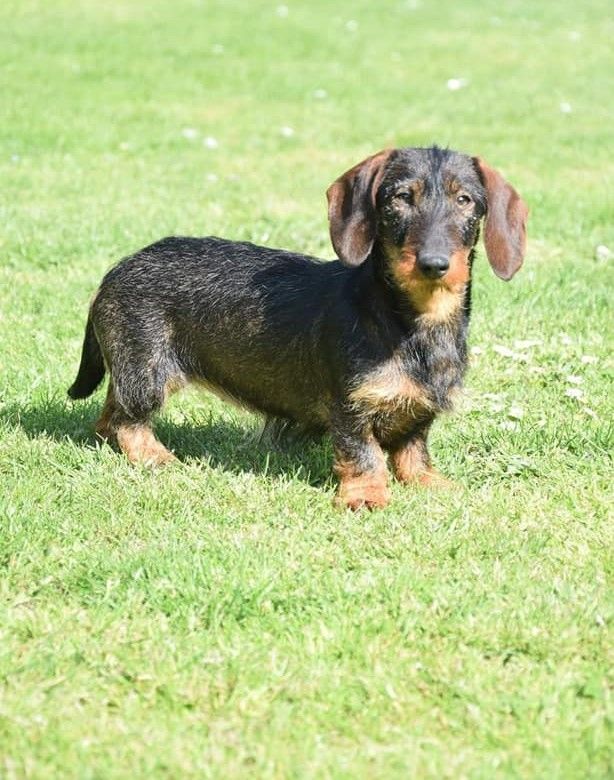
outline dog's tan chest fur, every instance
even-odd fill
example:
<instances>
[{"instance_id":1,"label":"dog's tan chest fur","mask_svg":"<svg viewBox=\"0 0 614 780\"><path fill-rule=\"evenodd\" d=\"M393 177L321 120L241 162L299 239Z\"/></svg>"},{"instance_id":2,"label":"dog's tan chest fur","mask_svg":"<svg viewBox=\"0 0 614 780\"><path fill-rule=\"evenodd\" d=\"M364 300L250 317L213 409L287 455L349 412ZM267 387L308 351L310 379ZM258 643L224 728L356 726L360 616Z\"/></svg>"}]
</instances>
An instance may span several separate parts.
<instances>
[{"instance_id":1,"label":"dog's tan chest fur","mask_svg":"<svg viewBox=\"0 0 614 780\"><path fill-rule=\"evenodd\" d=\"M349 394L350 403L358 410L370 416L387 419L385 427L400 428L406 427L434 410L434 405L426 387L412 379L403 368L400 360L393 358L366 376Z\"/></svg>"}]
</instances>

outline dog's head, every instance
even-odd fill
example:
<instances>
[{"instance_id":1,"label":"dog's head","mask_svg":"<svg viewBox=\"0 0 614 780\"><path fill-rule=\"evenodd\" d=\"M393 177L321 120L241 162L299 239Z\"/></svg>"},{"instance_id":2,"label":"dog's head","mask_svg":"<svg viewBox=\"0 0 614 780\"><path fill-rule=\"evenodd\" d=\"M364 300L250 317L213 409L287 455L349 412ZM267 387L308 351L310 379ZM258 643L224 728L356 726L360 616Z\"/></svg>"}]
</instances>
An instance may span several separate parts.
<instances>
[{"instance_id":1,"label":"dog's head","mask_svg":"<svg viewBox=\"0 0 614 780\"><path fill-rule=\"evenodd\" d=\"M393 283L408 295L413 306L420 313L435 313L433 306L441 316L455 308L470 278L471 251L477 240L480 222L484 216L484 242L488 259L496 275L508 281L522 265L526 236L527 207L512 186L497 172L480 159L435 147L386 150L366 159L336 180L327 191L331 239L340 260L349 267L361 264L372 254L384 260L384 272Z\"/></svg>"}]
</instances>

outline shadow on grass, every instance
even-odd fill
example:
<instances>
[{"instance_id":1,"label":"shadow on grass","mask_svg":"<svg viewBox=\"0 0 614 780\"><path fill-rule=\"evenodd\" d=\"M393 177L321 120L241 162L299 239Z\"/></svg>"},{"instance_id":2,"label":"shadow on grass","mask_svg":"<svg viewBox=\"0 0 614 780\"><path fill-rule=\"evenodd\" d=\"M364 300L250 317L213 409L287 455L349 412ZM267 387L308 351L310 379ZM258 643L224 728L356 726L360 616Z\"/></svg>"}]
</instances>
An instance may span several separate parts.
<instances>
[{"instance_id":1,"label":"shadow on grass","mask_svg":"<svg viewBox=\"0 0 614 780\"><path fill-rule=\"evenodd\" d=\"M161 417L155 421L156 436L182 461L203 460L211 466L235 473L247 472L272 476L293 475L312 485L323 485L330 477L332 456L330 446L326 440L304 440L283 443L274 447L259 442L255 427L211 416L204 422L188 420L177 423ZM16 404L0 409L0 420L6 425L19 428L30 438L48 437L60 442L69 439L79 445L93 447L97 441L94 431L94 425L100 413L100 402L89 401L73 404L62 399L52 398L22 406Z\"/></svg>"}]
</instances>

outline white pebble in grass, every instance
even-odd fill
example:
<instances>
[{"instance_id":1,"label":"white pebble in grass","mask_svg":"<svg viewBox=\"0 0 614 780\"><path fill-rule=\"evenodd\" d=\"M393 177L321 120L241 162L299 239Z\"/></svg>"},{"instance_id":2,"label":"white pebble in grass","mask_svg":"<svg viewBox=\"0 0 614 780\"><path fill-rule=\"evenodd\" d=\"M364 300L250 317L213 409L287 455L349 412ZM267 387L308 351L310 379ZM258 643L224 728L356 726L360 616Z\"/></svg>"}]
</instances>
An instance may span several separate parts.
<instances>
[{"instance_id":1,"label":"white pebble in grass","mask_svg":"<svg viewBox=\"0 0 614 780\"><path fill-rule=\"evenodd\" d=\"M568 39L575 42L579 41L581 37L581 33L578 31L573 30L575 31L570 31L568 34Z\"/></svg>"},{"instance_id":2,"label":"white pebble in grass","mask_svg":"<svg viewBox=\"0 0 614 780\"><path fill-rule=\"evenodd\" d=\"M572 108L571 104L565 101L564 101L559 104L559 108L561 112L561 113L568 114L572 112Z\"/></svg>"},{"instance_id":3,"label":"white pebble in grass","mask_svg":"<svg viewBox=\"0 0 614 780\"><path fill-rule=\"evenodd\" d=\"M325 99L328 95L327 91L324 89L315 89L313 93L313 97L317 99Z\"/></svg>"},{"instance_id":4,"label":"white pebble in grass","mask_svg":"<svg viewBox=\"0 0 614 780\"><path fill-rule=\"evenodd\" d=\"M478 346L474 346L470 348L470 353L477 356L483 354L483 349Z\"/></svg>"},{"instance_id":5,"label":"white pebble in grass","mask_svg":"<svg viewBox=\"0 0 614 780\"><path fill-rule=\"evenodd\" d=\"M493 345L493 351L503 357L513 358L516 353L512 350L504 345L500 345L496 344L498 345Z\"/></svg>"},{"instance_id":6,"label":"white pebble in grass","mask_svg":"<svg viewBox=\"0 0 614 780\"><path fill-rule=\"evenodd\" d=\"M284 137L289 138L293 136L294 132L293 128L288 126L285 126L280 128L280 134Z\"/></svg>"},{"instance_id":7,"label":"white pebble in grass","mask_svg":"<svg viewBox=\"0 0 614 780\"><path fill-rule=\"evenodd\" d=\"M524 414L524 410L520 406L516 405L512 405L508 411L507 415L510 419L515 420L519 420L523 418Z\"/></svg>"},{"instance_id":8,"label":"white pebble in grass","mask_svg":"<svg viewBox=\"0 0 614 780\"><path fill-rule=\"evenodd\" d=\"M457 91L467 86L468 84L468 80L463 78L449 78L446 83L447 89L451 91Z\"/></svg>"},{"instance_id":9,"label":"white pebble in grass","mask_svg":"<svg viewBox=\"0 0 614 780\"><path fill-rule=\"evenodd\" d=\"M493 345L492 349L496 353L502 357L507 358L517 361L521 361L528 362L530 358L526 355L515 351L504 345Z\"/></svg>"},{"instance_id":10,"label":"white pebble in grass","mask_svg":"<svg viewBox=\"0 0 614 780\"><path fill-rule=\"evenodd\" d=\"M219 178L216 174L212 173L210 173L205 176L206 181L211 182L216 182L220 179Z\"/></svg>"},{"instance_id":11,"label":"white pebble in grass","mask_svg":"<svg viewBox=\"0 0 614 780\"><path fill-rule=\"evenodd\" d=\"M571 338L567 333L563 332L562 331L559 335L559 336L561 343L568 346L573 344L573 340Z\"/></svg>"},{"instance_id":12,"label":"white pebble in grass","mask_svg":"<svg viewBox=\"0 0 614 780\"><path fill-rule=\"evenodd\" d=\"M582 406L582 411L588 416L594 419L598 419L598 416L594 410L589 407L584 406L583 408Z\"/></svg>"},{"instance_id":13,"label":"white pebble in grass","mask_svg":"<svg viewBox=\"0 0 614 780\"><path fill-rule=\"evenodd\" d=\"M584 397L584 393L580 388L572 387L565 390L565 396L578 400Z\"/></svg>"},{"instance_id":14,"label":"white pebble in grass","mask_svg":"<svg viewBox=\"0 0 614 780\"><path fill-rule=\"evenodd\" d=\"M605 245L598 245L595 249L595 258L600 261L606 261L612 258L613 254L611 250Z\"/></svg>"},{"instance_id":15,"label":"white pebble in grass","mask_svg":"<svg viewBox=\"0 0 614 780\"><path fill-rule=\"evenodd\" d=\"M287 5L282 4L277 6L276 11L277 16L281 18L286 18L289 14L289 9Z\"/></svg>"},{"instance_id":16,"label":"white pebble in grass","mask_svg":"<svg viewBox=\"0 0 614 780\"><path fill-rule=\"evenodd\" d=\"M518 423L511 420L505 420L500 422L498 427L503 430L514 431L518 430Z\"/></svg>"},{"instance_id":17,"label":"white pebble in grass","mask_svg":"<svg viewBox=\"0 0 614 780\"><path fill-rule=\"evenodd\" d=\"M481 396L486 400L495 401L499 401L504 395L505 394L497 393L485 393Z\"/></svg>"},{"instance_id":18,"label":"white pebble in grass","mask_svg":"<svg viewBox=\"0 0 614 780\"><path fill-rule=\"evenodd\" d=\"M359 26L357 21L352 19L346 22L345 27L349 32L355 32L357 31Z\"/></svg>"},{"instance_id":19,"label":"white pebble in grass","mask_svg":"<svg viewBox=\"0 0 614 780\"><path fill-rule=\"evenodd\" d=\"M580 357L583 364L594 364L598 362L598 358L596 356L590 355L584 355Z\"/></svg>"},{"instance_id":20,"label":"white pebble in grass","mask_svg":"<svg viewBox=\"0 0 614 780\"><path fill-rule=\"evenodd\" d=\"M198 136L198 130L194 128L190 127L182 128L182 136L189 140L195 140Z\"/></svg>"},{"instance_id":21,"label":"white pebble in grass","mask_svg":"<svg viewBox=\"0 0 614 780\"><path fill-rule=\"evenodd\" d=\"M203 139L203 146L209 149L218 149L219 144L216 138L208 136Z\"/></svg>"},{"instance_id":22,"label":"white pebble in grass","mask_svg":"<svg viewBox=\"0 0 614 780\"><path fill-rule=\"evenodd\" d=\"M514 349L529 349L539 345L542 343L541 340L535 339L529 339L525 340L514 340Z\"/></svg>"},{"instance_id":23,"label":"white pebble in grass","mask_svg":"<svg viewBox=\"0 0 614 780\"><path fill-rule=\"evenodd\" d=\"M584 380L582 376L576 375L569 375L565 377L565 379L568 383L576 385L582 384Z\"/></svg>"},{"instance_id":24,"label":"white pebble in grass","mask_svg":"<svg viewBox=\"0 0 614 780\"><path fill-rule=\"evenodd\" d=\"M214 44L211 48L211 52L216 55L220 55L225 52L224 51L224 46L221 44Z\"/></svg>"}]
</instances>

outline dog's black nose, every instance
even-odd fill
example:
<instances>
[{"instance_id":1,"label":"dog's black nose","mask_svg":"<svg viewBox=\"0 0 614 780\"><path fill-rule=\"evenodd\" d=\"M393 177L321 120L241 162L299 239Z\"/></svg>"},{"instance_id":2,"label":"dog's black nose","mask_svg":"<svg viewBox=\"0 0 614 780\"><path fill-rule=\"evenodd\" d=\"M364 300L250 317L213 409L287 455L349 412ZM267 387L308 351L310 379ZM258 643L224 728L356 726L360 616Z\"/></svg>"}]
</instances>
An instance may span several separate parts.
<instances>
[{"instance_id":1,"label":"dog's black nose","mask_svg":"<svg viewBox=\"0 0 614 780\"><path fill-rule=\"evenodd\" d=\"M419 255L417 261L418 268L427 278L435 279L443 277L449 268L449 260L446 256L438 255L430 255Z\"/></svg>"}]
</instances>

